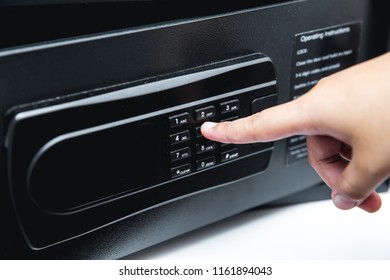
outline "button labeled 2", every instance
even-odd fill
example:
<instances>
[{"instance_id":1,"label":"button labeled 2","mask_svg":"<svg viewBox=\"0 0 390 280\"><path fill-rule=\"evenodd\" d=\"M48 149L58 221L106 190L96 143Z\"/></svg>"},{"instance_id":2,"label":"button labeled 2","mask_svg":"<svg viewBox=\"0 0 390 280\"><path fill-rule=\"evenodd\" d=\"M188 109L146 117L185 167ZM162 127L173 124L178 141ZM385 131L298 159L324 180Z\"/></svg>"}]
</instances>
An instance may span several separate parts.
<instances>
[{"instance_id":1,"label":"button labeled 2","mask_svg":"<svg viewBox=\"0 0 390 280\"><path fill-rule=\"evenodd\" d=\"M197 121L204 120L215 116L216 112L216 110L214 106L207 106L209 107L200 108L195 110L195 116Z\"/></svg>"}]
</instances>

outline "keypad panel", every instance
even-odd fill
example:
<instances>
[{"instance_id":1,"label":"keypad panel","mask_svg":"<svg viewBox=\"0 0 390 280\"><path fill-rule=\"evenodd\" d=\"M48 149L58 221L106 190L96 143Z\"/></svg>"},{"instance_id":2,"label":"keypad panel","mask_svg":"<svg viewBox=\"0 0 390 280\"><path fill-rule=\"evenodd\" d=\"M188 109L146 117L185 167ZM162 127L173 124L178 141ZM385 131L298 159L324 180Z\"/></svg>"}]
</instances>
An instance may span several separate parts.
<instances>
[{"instance_id":1,"label":"keypad panel","mask_svg":"<svg viewBox=\"0 0 390 280\"><path fill-rule=\"evenodd\" d=\"M273 143L263 143L240 145L213 142L203 137L199 129L205 121L235 121L277 104L277 82L272 61L262 54L257 53L230 59L144 80L133 86L99 94L85 99L76 100L42 108L21 108L10 124L7 141L12 144L9 149L12 188L15 192L15 203L20 203L24 206L19 214L30 243L35 248L42 248L67 240L121 218L172 200L218 186L223 186L264 171L268 166L272 155ZM35 219L40 224L52 224L56 230L45 234L30 222ZM97 217L107 217L97 220L89 217ZM77 118L77 123L68 121ZM75 228L75 224L84 226Z\"/></svg>"},{"instance_id":2,"label":"keypad panel","mask_svg":"<svg viewBox=\"0 0 390 280\"><path fill-rule=\"evenodd\" d=\"M250 90L239 94L221 98L221 99L216 98L211 102L201 104L184 109L170 114L167 118L169 130L169 136L167 140L167 150L169 154L167 161L167 165L172 179L202 171L222 165L241 158L272 149L274 143L240 144L220 143L208 140L201 134L200 127L206 121L222 122L225 121L233 121L254 114L277 104L277 96L275 92L269 88L266 89Z\"/></svg>"}]
</instances>

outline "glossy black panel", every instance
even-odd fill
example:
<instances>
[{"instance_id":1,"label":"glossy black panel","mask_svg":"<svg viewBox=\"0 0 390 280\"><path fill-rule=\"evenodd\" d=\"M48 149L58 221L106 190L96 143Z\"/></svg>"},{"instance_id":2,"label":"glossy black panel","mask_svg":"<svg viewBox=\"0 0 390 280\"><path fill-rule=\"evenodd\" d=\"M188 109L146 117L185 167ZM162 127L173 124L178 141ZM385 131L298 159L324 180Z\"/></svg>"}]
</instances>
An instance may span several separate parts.
<instances>
[{"instance_id":1,"label":"glossy black panel","mask_svg":"<svg viewBox=\"0 0 390 280\"><path fill-rule=\"evenodd\" d=\"M214 120L230 120L251 114L252 101L260 99L267 102L255 101L254 112L272 100L282 103L290 100L294 71L297 35L360 22L356 62L362 62L386 51L389 25L385 1L354 0L300 1L267 1L268 6L262 1L242 1L238 4L198 3L169 4L162 2L153 9L148 4L120 5L63 5L32 7L1 7L0 18L3 26L0 47L0 203L4 238L0 242L0 255L4 258L55 258L112 259L124 256L247 210L319 184L321 180L305 159L291 165L285 165L287 139L258 146L212 145L200 136L199 127L204 120L197 121L195 110L215 106ZM152 145L158 142L164 169L147 178L140 175L144 162L139 158L146 152L146 158L154 157L157 148L139 149L133 154L140 162L136 172L126 172L126 166L115 166L118 158L132 165L127 159L131 148L126 146L126 139L132 144ZM132 139L129 132L116 134L123 138L115 147L115 137L102 136L130 125L141 134L154 131L154 139ZM200 76L206 72L262 58L270 58L262 62L257 75L250 75L256 64L248 65L210 76ZM68 107L62 105L102 97L118 92L117 97ZM186 131L180 142L171 146L170 135ZM199 78L178 83L177 77L189 77L193 74ZM66 177L66 169L85 178ZM239 110L231 110L223 106L239 103ZM149 123L151 128L139 129L140 123ZM324 44L323 51L335 47ZM100 168L99 161L107 164L106 168ZM57 176L64 179L58 183Z\"/></svg>"},{"instance_id":2,"label":"glossy black panel","mask_svg":"<svg viewBox=\"0 0 390 280\"><path fill-rule=\"evenodd\" d=\"M161 142L155 137L156 132L149 123L133 126L126 126L97 132L58 141L42 149L30 165L28 176L28 187L34 201L43 208L53 211L59 211L87 205L88 204L127 191L132 191L156 183L157 179L162 176L164 168L164 152L161 148Z\"/></svg>"},{"instance_id":3,"label":"glossy black panel","mask_svg":"<svg viewBox=\"0 0 390 280\"><path fill-rule=\"evenodd\" d=\"M160 80L149 80L139 85L67 103L17 112L11 122L8 136L11 177L15 203L24 207L19 210L20 219L31 247L38 248L46 247L106 225L113 221L179 197L237 180L264 171L268 165L273 147L272 142L255 145L227 145L208 141L196 131L205 120L219 121L249 116L252 112L252 101L262 99L267 100L258 111L277 104L276 78L272 62L262 54L256 53L187 70ZM47 235L30 223L33 219L37 223L56 224L56 228ZM245 168L236 168L239 161ZM105 215L103 209L110 209ZM90 219L91 215L100 219Z\"/></svg>"}]
</instances>

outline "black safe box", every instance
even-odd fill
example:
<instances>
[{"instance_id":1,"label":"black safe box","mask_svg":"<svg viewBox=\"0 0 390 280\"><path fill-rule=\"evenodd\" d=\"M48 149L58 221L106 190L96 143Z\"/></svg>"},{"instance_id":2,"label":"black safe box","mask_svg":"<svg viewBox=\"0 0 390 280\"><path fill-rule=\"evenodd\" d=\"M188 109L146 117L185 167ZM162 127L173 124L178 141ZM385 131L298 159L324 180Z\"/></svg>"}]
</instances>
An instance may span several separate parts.
<instances>
[{"instance_id":1,"label":"black safe box","mask_svg":"<svg viewBox=\"0 0 390 280\"><path fill-rule=\"evenodd\" d=\"M255 207L286 202L298 202L315 198L315 193L330 193L308 163L305 137L300 135L274 142L239 145L229 145L209 141L200 134L200 126L205 120L228 121L251 115L267 108L299 97L316 84L321 78L388 51L389 24L383 4L368 0L244 1L237 3L217 3L146 1L81 1L0 1L1 40L0 44L0 180L2 233L0 252L3 259L114 259L126 256L167 240ZM388 190L385 181L380 190ZM298 192L300 201L293 200Z\"/></svg>"}]
</instances>

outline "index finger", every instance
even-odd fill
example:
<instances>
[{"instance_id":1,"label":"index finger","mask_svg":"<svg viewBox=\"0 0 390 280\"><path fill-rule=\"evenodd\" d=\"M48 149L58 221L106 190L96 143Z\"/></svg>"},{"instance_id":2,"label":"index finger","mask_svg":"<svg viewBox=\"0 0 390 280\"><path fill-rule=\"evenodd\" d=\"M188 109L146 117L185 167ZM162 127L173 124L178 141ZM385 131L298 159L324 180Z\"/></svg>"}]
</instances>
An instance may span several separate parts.
<instances>
[{"instance_id":1,"label":"index finger","mask_svg":"<svg viewBox=\"0 0 390 280\"><path fill-rule=\"evenodd\" d=\"M246 143L274 141L294 135L305 134L313 134L313 118L309 104L305 100L306 95L296 100L272 107L250 116L230 122L225 122L217 123L207 122L202 125L201 130L202 134L208 139L220 142L241 144Z\"/></svg>"}]
</instances>

